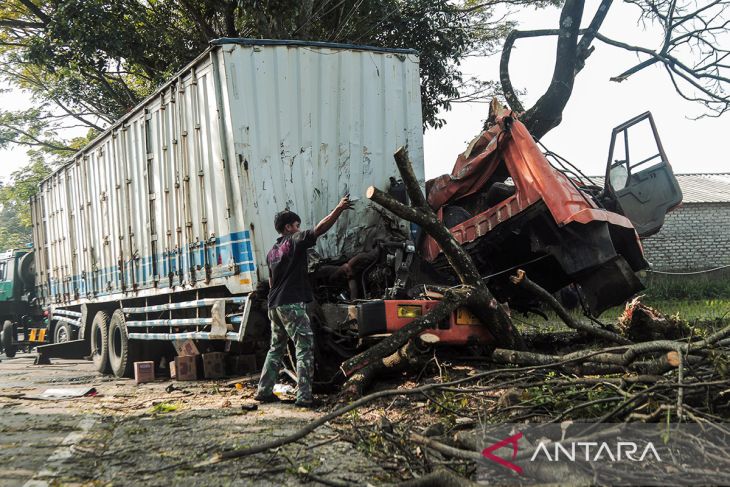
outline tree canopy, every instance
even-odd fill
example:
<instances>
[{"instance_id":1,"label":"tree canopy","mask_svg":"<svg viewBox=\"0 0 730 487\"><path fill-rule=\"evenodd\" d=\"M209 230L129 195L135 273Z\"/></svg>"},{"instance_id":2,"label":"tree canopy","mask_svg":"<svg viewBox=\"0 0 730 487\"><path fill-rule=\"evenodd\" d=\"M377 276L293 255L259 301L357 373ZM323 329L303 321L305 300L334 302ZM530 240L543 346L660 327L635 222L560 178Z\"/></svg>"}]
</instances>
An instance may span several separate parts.
<instances>
[{"instance_id":1,"label":"tree canopy","mask_svg":"<svg viewBox=\"0 0 730 487\"><path fill-rule=\"evenodd\" d=\"M0 9L0 79L29 92L38 106L26 112L0 113L0 144L20 143L32 146L44 143L56 150L63 150L65 145L54 136L63 123L72 122L97 132L132 108L175 72L181 69L207 47L210 40L221 37L287 38L417 49L421 55L423 118L426 126L438 127L443 123L438 114L453 102L483 91L494 84L474 82L463 78L458 64L468 55L491 52L512 25L507 20L494 18L494 2L469 6L448 0L314 0L295 2L284 0L259 1L163 0L8 0Z\"/></svg>"},{"instance_id":2,"label":"tree canopy","mask_svg":"<svg viewBox=\"0 0 730 487\"><path fill-rule=\"evenodd\" d=\"M720 47L728 42L728 0L623 0L638 7L639 22L659 25L663 34L652 47L636 46L605 36L600 29L614 1L602 0L594 12L586 12L585 0L338 0L266 0L114 0L6 0L0 7L0 80L30 93L36 106L29 110L13 112L0 110L0 147L15 143L47 149L58 155L71 155L78 147L59 138L59 130L70 125L88 128L90 138L136 105L158 86L206 48L210 40L220 37L290 38L409 48L420 51L424 126L439 127L444 123L440 115L454 103L501 94L538 138L558 124L578 73L583 69L597 41L634 52L643 59L635 66L618 72L614 79L618 83L650 65L662 64L680 95L703 104L711 116L728 111L729 51ZM556 62L549 87L533 106L524 108L508 74L511 50L523 37L558 36ZM516 30L511 14L524 8L539 8L554 4L561 7L560 25L532 31ZM465 78L459 64L469 55L493 53L502 46L499 80Z\"/></svg>"}]
</instances>

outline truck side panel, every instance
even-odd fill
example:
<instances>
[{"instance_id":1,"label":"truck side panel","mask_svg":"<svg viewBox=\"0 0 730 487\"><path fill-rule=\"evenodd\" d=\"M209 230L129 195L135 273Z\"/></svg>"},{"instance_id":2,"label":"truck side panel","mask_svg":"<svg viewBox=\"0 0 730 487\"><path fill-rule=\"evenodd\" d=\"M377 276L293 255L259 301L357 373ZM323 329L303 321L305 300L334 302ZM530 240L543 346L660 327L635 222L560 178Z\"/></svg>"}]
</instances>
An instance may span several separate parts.
<instances>
[{"instance_id":1,"label":"truck side panel","mask_svg":"<svg viewBox=\"0 0 730 487\"><path fill-rule=\"evenodd\" d=\"M293 210L302 218L302 228L311 228L334 207L345 193L360 199L353 212L348 212L339 219L335 227L318 241L316 251L322 257L335 257L367 249L373 238L382 229L383 219L363 198L366 190L371 184L387 190L390 176L399 178L392 155L399 146L407 145L418 177L423 179L423 154L418 59L416 55L322 48L300 49L235 44L222 46L222 63L226 65L226 87L233 139L245 220L255 224L250 228L259 267L265 262L265 256L277 236L272 224L275 213L286 208ZM268 271L263 269L258 278L267 279Z\"/></svg>"},{"instance_id":2,"label":"truck side panel","mask_svg":"<svg viewBox=\"0 0 730 487\"><path fill-rule=\"evenodd\" d=\"M400 146L408 145L416 174L423 180L423 153L418 60L414 52L316 44L279 45L275 42L235 40L214 46L99 137L43 183L33 203L35 239L38 250L38 294L53 308L149 297L183 291L187 292L219 287L234 295L253 291L259 279L268 279L264 256L277 236L273 226L273 214L287 206L298 212L309 228L326 215L346 192L361 199L370 184L387 189L390 177L399 177L391 154ZM317 245L321 257L346 256L370 247L376 234L385 234L383 218L365 201L359 201ZM407 225L401 224L404 235L409 234Z\"/></svg>"},{"instance_id":3,"label":"truck side panel","mask_svg":"<svg viewBox=\"0 0 730 487\"><path fill-rule=\"evenodd\" d=\"M188 289L226 285L231 292L249 292L255 284L251 276L254 266L250 241L242 219L231 210L232 203L226 190L227 170L219 130L220 95L217 91L211 59L203 56L196 64L95 141L65 166L42 183L40 192L33 202L35 238L39 251L39 291L49 304L68 305L154 295Z\"/></svg>"}]
</instances>

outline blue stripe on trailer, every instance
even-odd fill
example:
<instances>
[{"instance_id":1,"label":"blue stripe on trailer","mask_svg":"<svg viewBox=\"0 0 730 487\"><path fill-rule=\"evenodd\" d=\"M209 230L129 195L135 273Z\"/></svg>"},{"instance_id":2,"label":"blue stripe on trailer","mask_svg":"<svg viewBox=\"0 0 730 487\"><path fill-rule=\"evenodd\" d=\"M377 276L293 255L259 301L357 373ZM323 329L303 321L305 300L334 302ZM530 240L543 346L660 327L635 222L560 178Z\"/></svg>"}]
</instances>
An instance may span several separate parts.
<instances>
[{"instance_id":1,"label":"blue stripe on trailer","mask_svg":"<svg viewBox=\"0 0 730 487\"><path fill-rule=\"evenodd\" d=\"M136 314L154 312L182 309L194 308L208 306L212 306L216 301L223 300L228 303L243 304L247 301L247 296L241 296L239 297L217 298L210 298L191 301L178 303L169 303L144 307L134 307L122 308L122 311L126 314Z\"/></svg>"},{"instance_id":2,"label":"blue stripe on trailer","mask_svg":"<svg viewBox=\"0 0 730 487\"><path fill-rule=\"evenodd\" d=\"M157 253L153 255L144 255L125 261L120 270L118 265L95 269L86 274L71 275L69 282L60 282L56 276L49 276L48 281L43 284L47 287L49 296L55 302L61 302L64 294L78 294L88 297L94 296L98 297L120 292L128 292L134 282L138 289L147 289L155 286L152 270L152 261L155 260L157 265L157 279L163 283L172 269L186 276L197 266L202 266L206 261L213 269L213 277L226 277L233 274L233 270L226 270L231 264L236 265L240 273L254 272L256 269L250 231L243 230L218 237L206 245L202 244L177 250L178 255L173 255L171 263L165 253ZM195 269L195 281L203 281L206 277L205 272ZM120 286L124 275L125 289Z\"/></svg>"},{"instance_id":3,"label":"blue stripe on trailer","mask_svg":"<svg viewBox=\"0 0 730 487\"><path fill-rule=\"evenodd\" d=\"M233 341L239 341L239 334L235 332L227 332L224 339L209 332L185 332L183 333L129 333L127 337L131 340L146 340L150 341L155 340L169 341L190 339L197 340L202 340L223 339Z\"/></svg>"}]
</instances>

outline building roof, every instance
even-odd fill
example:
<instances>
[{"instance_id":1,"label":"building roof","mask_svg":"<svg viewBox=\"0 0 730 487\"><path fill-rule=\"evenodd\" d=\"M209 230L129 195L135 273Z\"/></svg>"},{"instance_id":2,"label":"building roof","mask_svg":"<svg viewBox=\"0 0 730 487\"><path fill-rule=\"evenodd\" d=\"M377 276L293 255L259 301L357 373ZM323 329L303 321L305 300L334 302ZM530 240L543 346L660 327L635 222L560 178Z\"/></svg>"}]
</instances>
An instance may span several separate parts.
<instances>
[{"instance_id":1,"label":"building roof","mask_svg":"<svg viewBox=\"0 0 730 487\"><path fill-rule=\"evenodd\" d=\"M705 173L675 174L677 180L683 193L683 203L723 203L730 202L730 172L726 173ZM597 185L603 186L604 182L604 176L592 177L589 178L594 181Z\"/></svg>"}]
</instances>

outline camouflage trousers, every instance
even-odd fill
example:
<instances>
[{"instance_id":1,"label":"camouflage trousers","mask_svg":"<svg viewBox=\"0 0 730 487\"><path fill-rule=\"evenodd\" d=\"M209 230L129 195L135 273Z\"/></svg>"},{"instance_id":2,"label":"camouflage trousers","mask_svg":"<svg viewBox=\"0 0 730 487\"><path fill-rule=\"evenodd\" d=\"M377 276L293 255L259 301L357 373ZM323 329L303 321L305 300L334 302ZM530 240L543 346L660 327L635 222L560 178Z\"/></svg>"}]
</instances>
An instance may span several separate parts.
<instances>
[{"instance_id":1,"label":"camouflage trousers","mask_svg":"<svg viewBox=\"0 0 730 487\"><path fill-rule=\"evenodd\" d=\"M268 313L271 323L271 345L264 364L258 388L258 395L270 395L277 380L279 373L283 367L283 357L286 352L288 337L293 340L296 352L296 361L298 384L297 400L306 401L312 401L312 386L314 371L314 338L306 308L306 303L294 303L271 308Z\"/></svg>"}]
</instances>

